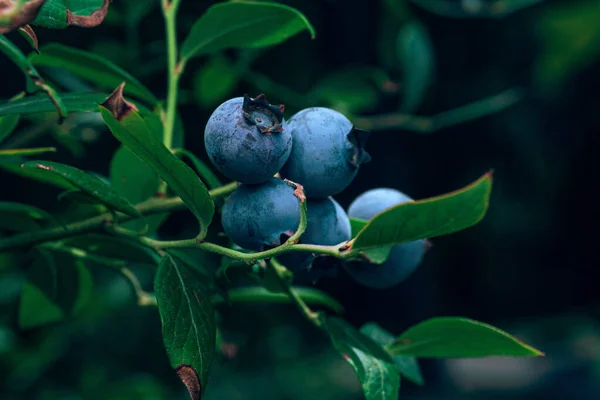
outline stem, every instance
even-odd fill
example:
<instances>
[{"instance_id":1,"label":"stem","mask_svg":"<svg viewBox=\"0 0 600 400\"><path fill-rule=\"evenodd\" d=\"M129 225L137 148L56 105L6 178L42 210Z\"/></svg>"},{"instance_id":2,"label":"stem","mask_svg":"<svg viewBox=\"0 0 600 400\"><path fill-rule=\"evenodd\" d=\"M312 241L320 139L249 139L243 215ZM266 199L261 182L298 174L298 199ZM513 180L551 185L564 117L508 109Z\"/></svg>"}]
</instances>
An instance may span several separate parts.
<instances>
[{"instance_id":1,"label":"stem","mask_svg":"<svg viewBox=\"0 0 600 400\"><path fill-rule=\"evenodd\" d=\"M136 296L138 305L143 306L147 306L156 305L156 300L153 294L144 291L137 277L130 269L126 267L127 263L126 261L97 255L82 249L57 243L46 243L43 247L50 249L50 250L70 254L76 258L90 261L109 268L117 272L125 278L130 285Z\"/></svg>"},{"instance_id":2,"label":"stem","mask_svg":"<svg viewBox=\"0 0 600 400\"><path fill-rule=\"evenodd\" d=\"M178 85L182 70L182 65L177 65L178 50L177 37L177 13L179 6L179 0L162 0L162 7L165 23L167 47L168 75L168 83L167 106L164 128L163 142L166 147L171 149L173 144L173 136L177 109L178 93Z\"/></svg>"},{"instance_id":3,"label":"stem","mask_svg":"<svg viewBox=\"0 0 600 400\"><path fill-rule=\"evenodd\" d=\"M309 322L313 323L317 328L322 328L322 322L319 314L311 310L298 293L298 292L291 287L285 280L279 271L284 270L286 268L274 259L271 259L268 266L273 272L277 280L281 287L287 295L290 301L295 304Z\"/></svg>"},{"instance_id":4,"label":"stem","mask_svg":"<svg viewBox=\"0 0 600 400\"><path fill-rule=\"evenodd\" d=\"M246 287L233 289L228 291L227 298L229 302L234 303L289 303L290 299L287 294L271 292L262 287ZM342 314L344 310L342 305L336 300L327 294L317 289L302 287L292 288L305 303L325 306L337 314Z\"/></svg>"},{"instance_id":5,"label":"stem","mask_svg":"<svg viewBox=\"0 0 600 400\"><path fill-rule=\"evenodd\" d=\"M101 229L108 224L112 223L113 217L111 213L107 212L95 217L65 225L43 230L15 235L11 237L0 240L0 252L17 248L31 246L39 243L61 239ZM152 198L135 206L144 215L151 215L166 212L171 212L176 210L185 209L185 205L179 197L175 197L166 199L158 198ZM233 182L221 187L209 191L210 197L214 198L227 195L237 188L237 182ZM120 213L116 213L121 223L134 219L133 217Z\"/></svg>"},{"instance_id":6,"label":"stem","mask_svg":"<svg viewBox=\"0 0 600 400\"><path fill-rule=\"evenodd\" d=\"M263 251L254 253L246 253L235 250L212 243L200 241L196 238L183 240L171 241L160 241L145 237L139 238L143 243L158 250L170 248L178 248L193 247L208 251L252 264L258 260L270 258L286 252L293 251L315 252L319 254L324 254L333 255L340 258L347 257L351 253L346 243L335 246L303 245L297 243L307 227L307 213L306 202L302 186L288 180L284 181L295 188L294 194L298 198L301 211L299 225L295 233L285 241L286 242L277 247Z\"/></svg>"},{"instance_id":7,"label":"stem","mask_svg":"<svg viewBox=\"0 0 600 400\"><path fill-rule=\"evenodd\" d=\"M494 95L432 116L417 116L408 114L396 113L384 114L366 117L362 117L354 118L353 121L358 128L373 131L396 129L402 129L424 133L432 133L445 128L481 118L491 114L499 112L515 104L520 101L522 96L515 87Z\"/></svg>"}]
</instances>

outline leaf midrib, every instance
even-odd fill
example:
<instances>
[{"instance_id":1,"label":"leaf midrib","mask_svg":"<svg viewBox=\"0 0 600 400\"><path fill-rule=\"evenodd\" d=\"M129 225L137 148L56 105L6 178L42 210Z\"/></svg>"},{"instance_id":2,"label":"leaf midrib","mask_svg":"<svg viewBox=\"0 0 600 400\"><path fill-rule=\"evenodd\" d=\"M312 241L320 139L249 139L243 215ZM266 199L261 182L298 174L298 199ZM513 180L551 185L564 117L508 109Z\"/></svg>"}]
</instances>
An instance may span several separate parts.
<instances>
[{"instance_id":1,"label":"leaf midrib","mask_svg":"<svg viewBox=\"0 0 600 400\"><path fill-rule=\"evenodd\" d=\"M194 328L195 334L196 343L200 357L201 366L205 365L203 352L201 350L201 345L199 339L199 333L198 328L195 321L193 309L191 303L191 301L187 292L187 288L179 271L177 264L171 261L171 265L174 269L177 275L179 281L181 285L182 291L186 300L192 326Z\"/></svg>"},{"instance_id":2,"label":"leaf midrib","mask_svg":"<svg viewBox=\"0 0 600 400\"><path fill-rule=\"evenodd\" d=\"M205 47L225 36L237 30L241 29L266 21L279 18L275 14L274 16L262 17L263 18L253 20L248 22L235 25L235 27L228 29L220 30L220 33L209 40L202 42L197 46L193 47L193 50L184 56L185 60L195 56Z\"/></svg>"}]
</instances>

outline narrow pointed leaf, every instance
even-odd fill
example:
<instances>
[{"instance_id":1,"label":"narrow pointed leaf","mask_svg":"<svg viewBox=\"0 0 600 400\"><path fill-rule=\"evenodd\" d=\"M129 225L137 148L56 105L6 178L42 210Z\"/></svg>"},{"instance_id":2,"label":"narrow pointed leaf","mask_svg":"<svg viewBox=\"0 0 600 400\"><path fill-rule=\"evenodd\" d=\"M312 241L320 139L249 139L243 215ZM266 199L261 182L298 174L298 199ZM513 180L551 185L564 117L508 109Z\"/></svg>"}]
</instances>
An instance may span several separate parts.
<instances>
[{"instance_id":1,"label":"narrow pointed leaf","mask_svg":"<svg viewBox=\"0 0 600 400\"><path fill-rule=\"evenodd\" d=\"M32 95L16 100L4 103L0 103L0 116L16 114L30 114L50 112L56 112L56 106L47 96L41 95ZM109 95L105 93L74 92L72 93L61 93L61 99L66 108L71 112L100 112L99 104L103 102ZM139 110L144 117L153 113L149 109L140 105Z\"/></svg>"},{"instance_id":2,"label":"narrow pointed leaf","mask_svg":"<svg viewBox=\"0 0 600 400\"><path fill-rule=\"evenodd\" d=\"M424 385L424 380L418 362L415 357L399 355L394 355L392 357L401 375L412 382L420 386ZM369 337L384 348L395 341L395 337L376 323L367 323L360 328L361 333Z\"/></svg>"},{"instance_id":3,"label":"narrow pointed leaf","mask_svg":"<svg viewBox=\"0 0 600 400\"><path fill-rule=\"evenodd\" d=\"M381 247L449 234L465 229L478 223L486 215L492 186L492 175L488 173L471 184L457 191L444 195L414 202L404 203L386 210L374 216L364 228L357 235L352 246L354 250L364 250Z\"/></svg>"},{"instance_id":4,"label":"narrow pointed leaf","mask_svg":"<svg viewBox=\"0 0 600 400\"><path fill-rule=\"evenodd\" d=\"M142 215L129 201L122 197L111 187L93 175L70 166L58 163L46 161L28 161L21 166L24 168L36 168L52 172L56 174L89 195L100 200L101 203L126 214L135 217L141 217Z\"/></svg>"},{"instance_id":5,"label":"narrow pointed leaf","mask_svg":"<svg viewBox=\"0 0 600 400\"><path fill-rule=\"evenodd\" d=\"M316 36L314 29L304 15L297 10L291 7L271 2L245 1L234 1L221 3L211 6L197 21L182 46L182 57L186 59L230 48L256 48L274 45L282 42L304 30L308 30L312 37Z\"/></svg>"},{"instance_id":6,"label":"narrow pointed leaf","mask_svg":"<svg viewBox=\"0 0 600 400\"><path fill-rule=\"evenodd\" d=\"M44 92L54 107L61 117L66 117L68 110L61 97L53 88L46 84L43 78L20 49L4 36L0 34L0 52L4 53L7 57L19 67L26 76L28 89L29 88L40 90Z\"/></svg>"},{"instance_id":7,"label":"narrow pointed leaf","mask_svg":"<svg viewBox=\"0 0 600 400\"><path fill-rule=\"evenodd\" d=\"M143 100L151 104L157 103L158 101L151 91L145 87L142 83L129 73L105 58L93 53L55 43L51 43L42 47L39 54L32 54L29 59L33 65L40 67L58 67L63 68L77 76L93 83L104 89L113 89L124 81L128 83L125 88L125 93Z\"/></svg>"},{"instance_id":8,"label":"narrow pointed leaf","mask_svg":"<svg viewBox=\"0 0 600 400\"><path fill-rule=\"evenodd\" d=\"M83 263L65 254L51 252L41 248L37 257L29 269L27 275L27 280L22 291L18 315L19 327L27 329L58 321L78 315L85 307L91 298L93 285L91 274Z\"/></svg>"},{"instance_id":9,"label":"narrow pointed leaf","mask_svg":"<svg viewBox=\"0 0 600 400\"><path fill-rule=\"evenodd\" d=\"M51 172L38 169L21 168L22 160L18 161L5 162L0 158L0 170L16 175L28 180L46 184L66 190L74 190L76 187L61 177Z\"/></svg>"},{"instance_id":10,"label":"narrow pointed leaf","mask_svg":"<svg viewBox=\"0 0 600 400\"><path fill-rule=\"evenodd\" d=\"M111 110L101 105L101 115L115 137L155 170L158 174L184 202L200 223L200 234L205 236L214 213L214 204L206 187L190 167L180 160L157 139L146 122L137 112L135 106L126 102L118 106L114 106L113 102L123 101L118 94L122 86L103 104L115 108Z\"/></svg>"},{"instance_id":11,"label":"narrow pointed leaf","mask_svg":"<svg viewBox=\"0 0 600 400\"><path fill-rule=\"evenodd\" d=\"M205 389L211 365L215 356L216 326L212 305L209 298L202 290L196 276L168 255L163 258L156 275L154 287L162 325L162 332L165 348L172 367L186 386L192 400L199 400Z\"/></svg>"},{"instance_id":12,"label":"narrow pointed leaf","mask_svg":"<svg viewBox=\"0 0 600 400\"><path fill-rule=\"evenodd\" d=\"M16 114L30 114L56 111L56 107L53 103L47 96L37 95L32 95L16 100L0 104L0 116ZM89 93L65 93L61 94L61 98L66 108L71 112L99 112L99 105L109 94L95 93Z\"/></svg>"},{"instance_id":13,"label":"narrow pointed leaf","mask_svg":"<svg viewBox=\"0 0 600 400\"><path fill-rule=\"evenodd\" d=\"M364 335L340 318L327 318L325 327L336 350L348 361L355 371L362 386L366 400L398 400L400 384L400 374L390 355L385 352L381 346L368 337Z\"/></svg>"},{"instance_id":14,"label":"narrow pointed leaf","mask_svg":"<svg viewBox=\"0 0 600 400\"><path fill-rule=\"evenodd\" d=\"M490 325L465 318L451 317L441 317L427 320L408 329L397 338L393 344L389 346L390 353L394 355L409 355L417 357L440 358L467 358L497 356L539 356L544 354L540 351L518 340L507 333Z\"/></svg>"},{"instance_id":15,"label":"narrow pointed leaf","mask_svg":"<svg viewBox=\"0 0 600 400\"><path fill-rule=\"evenodd\" d=\"M43 148L39 148L17 149L12 149L0 150L0 157L28 156L37 155L56 151L56 148L52 147L45 147Z\"/></svg>"}]
</instances>

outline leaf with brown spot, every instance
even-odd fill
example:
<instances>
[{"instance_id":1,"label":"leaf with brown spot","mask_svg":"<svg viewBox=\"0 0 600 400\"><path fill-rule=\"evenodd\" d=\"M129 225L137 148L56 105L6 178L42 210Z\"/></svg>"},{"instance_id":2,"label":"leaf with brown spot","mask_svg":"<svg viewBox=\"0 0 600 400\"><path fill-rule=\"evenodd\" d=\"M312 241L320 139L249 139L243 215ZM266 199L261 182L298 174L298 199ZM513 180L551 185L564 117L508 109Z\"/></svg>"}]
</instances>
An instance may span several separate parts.
<instances>
[{"instance_id":1,"label":"leaf with brown spot","mask_svg":"<svg viewBox=\"0 0 600 400\"><path fill-rule=\"evenodd\" d=\"M206 187L194 171L172 153L153 132L154 124L151 119L142 116L133 109L131 104L127 105L119 94L121 90L117 89L115 96L110 101L103 103L112 107L112 111L104 106L100 107L101 116L114 136L138 157L152 167L167 184L171 190L179 196L198 220L200 225L200 239L206 236L210 224L214 215L214 204Z\"/></svg>"},{"instance_id":2,"label":"leaf with brown spot","mask_svg":"<svg viewBox=\"0 0 600 400\"><path fill-rule=\"evenodd\" d=\"M46 0L31 0L25 3L19 8L17 0L0 0L0 34L8 33L26 24L35 19L38 14L40 7L44 4Z\"/></svg>"},{"instance_id":3,"label":"leaf with brown spot","mask_svg":"<svg viewBox=\"0 0 600 400\"><path fill-rule=\"evenodd\" d=\"M210 300L201 288L199 277L168 255L160 263L155 279L154 287L162 325L163 340L167 354L171 364L188 390L191 400L199 400L206 385L210 369L216 353L216 325L213 308Z\"/></svg>"},{"instance_id":4,"label":"leaf with brown spot","mask_svg":"<svg viewBox=\"0 0 600 400\"><path fill-rule=\"evenodd\" d=\"M123 92L125 86L125 82L121 83L101 105L110 111L113 116L117 121L121 121L127 114L133 110L137 112L138 108L133 104L124 99Z\"/></svg>"},{"instance_id":5,"label":"leaf with brown spot","mask_svg":"<svg viewBox=\"0 0 600 400\"><path fill-rule=\"evenodd\" d=\"M39 26L56 29L63 29L69 26L77 26L87 28L97 26L103 22L106 16L111 0L46 0L46 2L40 10L32 24Z\"/></svg>"},{"instance_id":6,"label":"leaf with brown spot","mask_svg":"<svg viewBox=\"0 0 600 400\"><path fill-rule=\"evenodd\" d=\"M103 0L102 7L94 11L88 15L78 15L74 14L71 10L67 9L66 11L67 15L67 24L76 26L85 27L94 27L102 23L107 14L109 5L111 0Z\"/></svg>"},{"instance_id":7,"label":"leaf with brown spot","mask_svg":"<svg viewBox=\"0 0 600 400\"><path fill-rule=\"evenodd\" d=\"M201 398L202 388L197 374L193 367L186 365L181 365L175 369L180 379L184 384L187 388L191 398L194 400L197 400Z\"/></svg>"}]
</instances>

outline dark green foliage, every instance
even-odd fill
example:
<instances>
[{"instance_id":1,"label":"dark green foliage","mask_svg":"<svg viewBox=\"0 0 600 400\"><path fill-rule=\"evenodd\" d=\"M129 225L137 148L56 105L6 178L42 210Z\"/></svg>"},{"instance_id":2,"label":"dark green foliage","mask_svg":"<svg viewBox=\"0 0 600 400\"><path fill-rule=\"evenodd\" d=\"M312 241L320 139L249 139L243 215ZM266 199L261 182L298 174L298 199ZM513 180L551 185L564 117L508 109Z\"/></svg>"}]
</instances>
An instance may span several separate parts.
<instances>
[{"instance_id":1,"label":"dark green foliage","mask_svg":"<svg viewBox=\"0 0 600 400\"><path fill-rule=\"evenodd\" d=\"M563 172L541 169L538 149L554 137L552 131L540 142L527 133L539 116L532 106L517 140L510 118L473 124L478 134L421 136L497 113L523 100L525 91L512 86L524 78L501 81L509 70L495 41L481 46L494 54L493 69L469 52L471 24L452 20L462 18L502 18L538 1L477 1L285 2L239 0L213 3L178 0L113 2L106 0L29 0L0 4L0 51L9 67L4 71L0 125L0 398L58 399L243 399L290 398L396 400L405 396L441 397L432 365L416 358L530 357L544 354L492 325L460 317L429 318L465 306L465 312L500 319L485 309L511 301L481 255L500 245L502 231L512 237L536 222L506 217L506 197L517 209L524 197L510 189L506 162L487 147L499 142L517 160L520 179L545 173L559 183ZM598 6L568 5L538 17L544 44L534 68L537 84L555 90L577 71L592 64ZM486 217L492 192L492 173L451 192L492 165L499 164L499 212L474 232L443 238L416 275L398 289L420 264L430 239L472 228ZM509 35L498 21L479 28L504 32L516 54L527 38L521 24L513 18ZM443 365L451 387L461 386L460 369L451 361ZM522 276L506 261L501 268L512 286ZM401 187L421 196L414 200L392 189L369 190L376 186ZM468 291L475 308L447 298ZM524 364L532 376L541 376L552 368ZM539 207L562 193L557 182ZM576 343L584 348L593 335L586 330ZM361 285L336 272L342 264ZM515 255L513 261L535 265L534 259ZM264 94L251 98L243 93L266 93L277 105L268 103ZM524 339L537 341L536 336L514 328ZM339 203L346 205L361 191L346 213ZM454 78L468 73L469 85ZM475 373L468 385L482 384ZM504 374L494 374L494 383L502 381ZM298 317L313 327L304 329ZM460 47L449 38L460 37Z\"/></svg>"}]
</instances>

